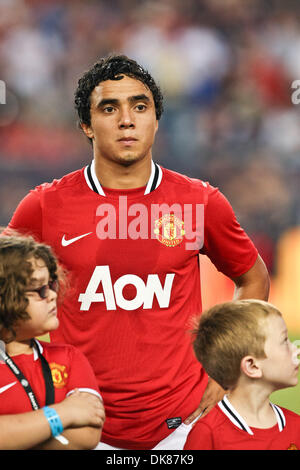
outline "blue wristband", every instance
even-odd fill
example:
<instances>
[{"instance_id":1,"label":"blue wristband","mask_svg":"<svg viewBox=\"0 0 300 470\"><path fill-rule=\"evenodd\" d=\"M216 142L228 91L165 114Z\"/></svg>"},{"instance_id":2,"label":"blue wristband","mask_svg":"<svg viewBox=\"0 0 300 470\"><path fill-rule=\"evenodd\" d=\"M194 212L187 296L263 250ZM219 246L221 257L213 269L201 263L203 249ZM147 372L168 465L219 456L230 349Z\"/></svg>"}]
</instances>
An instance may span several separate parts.
<instances>
[{"instance_id":1,"label":"blue wristband","mask_svg":"<svg viewBox=\"0 0 300 470\"><path fill-rule=\"evenodd\" d=\"M63 426L60 418L55 409L46 406L42 408L45 416L47 419L50 426L51 431L52 435L54 438L62 433L63 429Z\"/></svg>"}]
</instances>

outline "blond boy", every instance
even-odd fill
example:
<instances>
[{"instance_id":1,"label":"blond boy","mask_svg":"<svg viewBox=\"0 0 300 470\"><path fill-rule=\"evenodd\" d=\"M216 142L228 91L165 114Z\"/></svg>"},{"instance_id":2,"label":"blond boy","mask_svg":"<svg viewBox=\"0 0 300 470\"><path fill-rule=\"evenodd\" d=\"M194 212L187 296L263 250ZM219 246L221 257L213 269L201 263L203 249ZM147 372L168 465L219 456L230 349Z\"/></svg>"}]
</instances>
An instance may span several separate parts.
<instances>
[{"instance_id":1,"label":"blond boy","mask_svg":"<svg viewBox=\"0 0 300 470\"><path fill-rule=\"evenodd\" d=\"M208 374L228 392L209 414L195 424L186 441L184 449L239 450L271 450L300 449L300 415L271 403L269 399L271 393L277 390L297 385L299 364L297 347L289 341L287 329L283 318L278 309L269 303L257 300L242 300L218 305L205 312L200 318L199 325L195 333L194 349L197 358L203 365Z\"/></svg>"}]
</instances>

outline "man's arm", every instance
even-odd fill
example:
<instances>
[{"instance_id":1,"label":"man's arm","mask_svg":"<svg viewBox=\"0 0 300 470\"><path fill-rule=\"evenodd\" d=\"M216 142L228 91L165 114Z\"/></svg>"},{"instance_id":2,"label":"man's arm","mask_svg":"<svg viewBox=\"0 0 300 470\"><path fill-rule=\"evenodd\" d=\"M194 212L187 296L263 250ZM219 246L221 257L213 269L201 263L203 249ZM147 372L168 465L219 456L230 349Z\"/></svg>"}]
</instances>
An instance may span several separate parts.
<instances>
[{"instance_id":1,"label":"man's arm","mask_svg":"<svg viewBox=\"0 0 300 470\"><path fill-rule=\"evenodd\" d=\"M264 262L263 261L259 254L253 267L244 274L236 278L231 278L235 284L235 289L234 300L251 299L258 299L267 301L269 295L270 281L268 272Z\"/></svg>"},{"instance_id":2,"label":"man's arm","mask_svg":"<svg viewBox=\"0 0 300 470\"><path fill-rule=\"evenodd\" d=\"M36 191L30 191L23 199L19 204L16 209L9 224L6 228L2 234L5 235L12 235L16 232L20 234L33 236L37 241L42 241L42 213L40 197L40 192Z\"/></svg>"}]
</instances>

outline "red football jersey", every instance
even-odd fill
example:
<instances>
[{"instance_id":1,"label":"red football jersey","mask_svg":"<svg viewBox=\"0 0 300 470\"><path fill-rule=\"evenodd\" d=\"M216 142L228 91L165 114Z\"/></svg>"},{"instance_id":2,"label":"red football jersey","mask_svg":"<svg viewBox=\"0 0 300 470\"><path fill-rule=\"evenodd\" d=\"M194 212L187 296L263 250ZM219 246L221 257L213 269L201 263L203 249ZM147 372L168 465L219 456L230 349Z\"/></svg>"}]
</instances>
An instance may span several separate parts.
<instances>
[{"instance_id":1,"label":"red football jersey","mask_svg":"<svg viewBox=\"0 0 300 470\"><path fill-rule=\"evenodd\" d=\"M250 428L245 421L236 410L225 396L204 418L198 420L188 435L184 448L186 450L300 450L300 416L291 411L273 404L269 404L272 406L277 419L277 424L270 428Z\"/></svg>"},{"instance_id":2,"label":"red football jersey","mask_svg":"<svg viewBox=\"0 0 300 470\"><path fill-rule=\"evenodd\" d=\"M88 361L80 351L71 345L51 344L44 342L37 342L41 352L46 359L52 372L55 396L55 403L59 403L71 392L77 388L90 393L96 394L101 398L96 378L94 373ZM2 361L0 361L0 415L24 413L28 411L32 411L30 400L23 387L9 367ZM11 357L28 381L37 400L40 407L45 406L45 385L41 363L35 350L31 355L22 354Z\"/></svg>"},{"instance_id":3,"label":"red football jersey","mask_svg":"<svg viewBox=\"0 0 300 470\"><path fill-rule=\"evenodd\" d=\"M18 206L10 224L11 228L34 234L39 239L53 247L59 259L70 272L70 290L59 310L60 328L51 334L51 340L73 344L84 352L94 369L104 401L107 416L102 437L102 441L117 447L132 449L150 449L166 436L198 406L207 382L207 376L195 358L191 345L191 317L201 312L199 253L207 255L219 270L232 278L242 275L252 267L257 257L257 250L238 223L229 202L219 191L208 184L162 168L152 162L152 171L147 187L125 190L101 188L92 162L89 166L36 188Z\"/></svg>"}]
</instances>

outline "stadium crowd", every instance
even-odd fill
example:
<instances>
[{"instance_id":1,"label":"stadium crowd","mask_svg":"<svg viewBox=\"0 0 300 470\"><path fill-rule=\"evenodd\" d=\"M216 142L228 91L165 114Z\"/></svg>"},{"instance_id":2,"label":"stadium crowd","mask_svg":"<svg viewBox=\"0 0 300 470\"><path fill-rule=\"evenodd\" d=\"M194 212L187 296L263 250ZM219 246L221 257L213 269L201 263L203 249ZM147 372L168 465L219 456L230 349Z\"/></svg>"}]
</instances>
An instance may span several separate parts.
<instances>
[{"instance_id":1,"label":"stadium crowd","mask_svg":"<svg viewBox=\"0 0 300 470\"><path fill-rule=\"evenodd\" d=\"M227 0L197 0L173 1L116 0L109 2L102 0L0 0L0 79L6 83L6 104L0 106L0 226L7 223L19 201L32 187L85 165L91 159L92 153L82 133L78 131L73 106L73 95L79 75L100 57L112 52L124 53L146 66L160 84L165 96L165 110L155 146L154 159L165 167L209 181L228 197L241 223L255 242L271 272L276 270L276 244L282 233L288 228L299 224L299 191L300 107L292 103L292 82L300 77L298 54L300 39L299 2L274 0Z\"/></svg>"}]
</instances>

